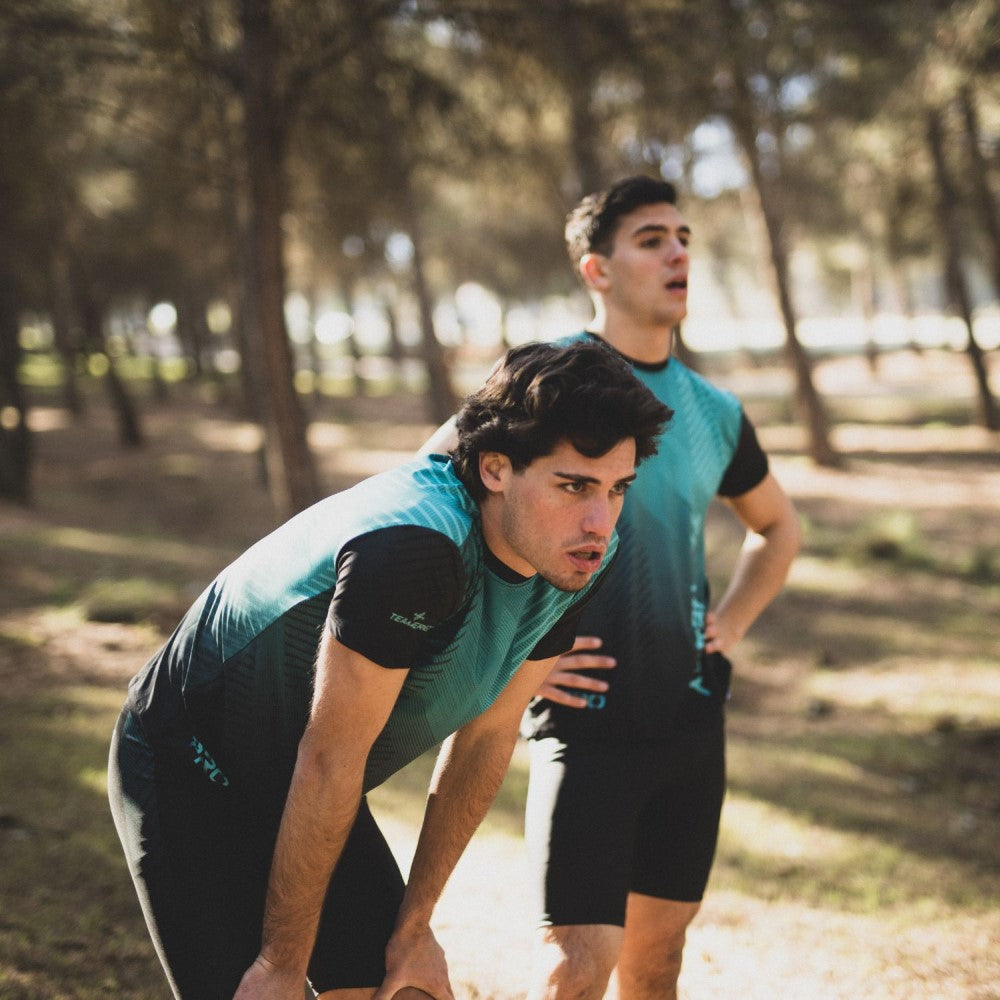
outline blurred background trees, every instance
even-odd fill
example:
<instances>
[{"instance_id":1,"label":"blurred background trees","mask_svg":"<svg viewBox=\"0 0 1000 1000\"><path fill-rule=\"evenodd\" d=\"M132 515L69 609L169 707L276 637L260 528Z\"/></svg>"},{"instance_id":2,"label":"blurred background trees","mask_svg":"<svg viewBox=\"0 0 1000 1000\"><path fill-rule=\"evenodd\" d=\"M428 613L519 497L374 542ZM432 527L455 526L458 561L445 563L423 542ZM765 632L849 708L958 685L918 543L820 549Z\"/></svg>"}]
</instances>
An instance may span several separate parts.
<instances>
[{"instance_id":1,"label":"blurred background trees","mask_svg":"<svg viewBox=\"0 0 1000 1000\"><path fill-rule=\"evenodd\" d=\"M165 396L176 379L203 379L261 425L261 473L284 514L304 507L323 492L306 439L311 400L335 393L424 392L431 423L454 412L465 362L487 363L509 342L568 332L586 309L562 247L562 218L579 196L630 172L649 172L675 181L695 231L698 276L719 303L706 320L693 308L684 343L698 351L781 352L791 372L795 410L815 462L838 463L812 367L827 352L864 349L876 365L880 350L942 345L967 352L970 365L970 420L998 428L987 355L998 343L1000 279L1000 13L996 0L870 0L864 5L818 0L291 0L7 0L0 10L0 496L23 502L30 498L31 443L24 386L47 371L72 413L84 413L81 379L102 381L114 402L124 445L144 439L138 385Z\"/></svg>"}]
</instances>

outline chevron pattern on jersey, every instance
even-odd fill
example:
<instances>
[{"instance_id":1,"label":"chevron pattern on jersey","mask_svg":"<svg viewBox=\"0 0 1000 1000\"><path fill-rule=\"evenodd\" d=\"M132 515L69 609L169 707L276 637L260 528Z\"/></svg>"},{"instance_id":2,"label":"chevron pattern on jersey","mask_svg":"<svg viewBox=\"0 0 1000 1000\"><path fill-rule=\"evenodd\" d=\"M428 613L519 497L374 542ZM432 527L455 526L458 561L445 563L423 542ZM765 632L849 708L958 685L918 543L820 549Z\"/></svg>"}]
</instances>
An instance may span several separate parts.
<instances>
[{"instance_id":1,"label":"chevron pattern on jersey","mask_svg":"<svg viewBox=\"0 0 1000 1000\"><path fill-rule=\"evenodd\" d=\"M703 637L703 614L709 598L705 561L705 516L739 443L742 409L737 397L715 387L672 357L667 364L655 368L633 365L634 374L675 412L660 442L657 454L643 463L628 494L617 529L621 540L619 556L606 581L584 612L579 631L604 638L603 651L618 658L618 668L599 675L611 685L601 710L570 709L542 701L533 705L528 729L532 734L611 741L655 740L662 737L699 666Z\"/></svg>"},{"instance_id":2,"label":"chevron pattern on jersey","mask_svg":"<svg viewBox=\"0 0 1000 1000\"><path fill-rule=\"evenodd\" d=\"M159 747L186 749L192 735L211 753L234 790L271 789L287 785L311 703L316 652L335 588L338 556L348 540L382 527L413 525L441 532L457 546L464 564L467 593L459 611L431 635L426 654L411 668L397 704L371 753L366 788L377 784L489 706L524 659L566 611L587 592L562 593L537 577L513 585L485 569L478 510L445 458L433 455L372 478L303 511L245 552L206 589L170 639L132 682L129 705Z\"/></svg>"}]
</instances>

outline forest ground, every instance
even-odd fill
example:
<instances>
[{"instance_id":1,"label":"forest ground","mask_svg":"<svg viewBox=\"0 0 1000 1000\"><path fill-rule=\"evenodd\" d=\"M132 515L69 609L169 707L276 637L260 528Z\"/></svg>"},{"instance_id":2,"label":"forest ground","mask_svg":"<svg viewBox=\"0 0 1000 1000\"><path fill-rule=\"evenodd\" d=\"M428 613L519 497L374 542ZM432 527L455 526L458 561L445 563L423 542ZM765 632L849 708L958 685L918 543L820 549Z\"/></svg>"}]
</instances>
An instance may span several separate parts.
<instances>
[{"instance_id":1,"label":"forest ground","mask_svg":"<svg viewBox=\"0 0 1000 1000\"><path fill-rule=\"evenodd\" d=\"M970 385L963 358L905 353L886 359L876 375L858 358L823 362L816 375L837 422L834 438L847 463L840 470L818 469L803 457L801 433L789 422L785 373L768 367L719 366L713 376L743 395L781 479L803 515L807 541L784 592L739 649L729 718L730 782L718 858L705 904L690 933L682 979L683 997L814 1000L983 1000L1000 997L1000 437L966 426ZM110 411L92 390L86 418L73 422L48 390L33 389L37 462L33 506L0 508L0 998L168 998L126 874L105 801L107 740L128 681L212 574L275 524L275 513L254 475L255 430L191 386L174 386L169 400L143 402L148 443L140 450L120 449ZM526 772L520 749L498 801L457 870L438 910L436 929L450 956L456 995L474 1000L518 1000L524 993L530 959L530 910L520 828ZM328 489L337 489L408 457L430 430L414 397L319 401L310 436ZM412 849L430 762L422 758L373 795L373 804L405 869ZM731 518L721 509L712 513L709 553L717 593L741 537Z\"/></svg>"}]
</instances>

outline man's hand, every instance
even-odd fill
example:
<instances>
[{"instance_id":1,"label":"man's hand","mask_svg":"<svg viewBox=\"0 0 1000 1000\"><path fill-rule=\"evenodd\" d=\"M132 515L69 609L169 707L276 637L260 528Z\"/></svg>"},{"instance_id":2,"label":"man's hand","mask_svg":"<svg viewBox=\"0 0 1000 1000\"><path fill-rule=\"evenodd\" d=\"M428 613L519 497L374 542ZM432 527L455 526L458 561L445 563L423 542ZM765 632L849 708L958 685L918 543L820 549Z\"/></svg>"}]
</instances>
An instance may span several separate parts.
<instances>
[{"instance_id":1,"label":"man's hand","mask_svg":"<svg viewBox=\"0 0 1000 1000\"><path fill-rule=\"evenodd\" d=\"M704 649L708 653L717 653L728 654L732 649L742 638L743 634L730 626L730 621L719 616L714 611L706 612L704 633L705 643Z\"/></svg>"},{"instance_id":2,"label":"man's hand","mask_svg":"<svg viewBox=\"0 0 1000 1000\"><path fill-rule=\"evenodd\" d=\"M381 986L375 994L372 1000L391 1000L397 992L407 986L416 987L423 990L437 1000L455 1000L449 979L445 954L430 928L425 925L418 928L397 929L386 948L386 976Z\"/></svg>"},{"instance_id":3,"label":"man's hand","mask_svg":"<svg viewBox=\"0 0 1000 1000\"><path fill-rule=\"evenodd\" d=\"M234 996L234 1000L302 1000L305 983L305 976L281 970L262 956L258 957L244 975Z\"/></svg>"},{"instance_id":4,"label":"man's hand","mask_svg":"<svg viewBox=\"0 0 1000 1000\"><path fill-rule=\"evenodd\" d=\"M610 669L616 666L617 661L612 657L586 651L600 649L603 640L593 636L577 636L572 650L558 658L554 667L537 691L537 695L564 706L583 709L589 707L586 697L573 694L563 689L567 687L585 691L602 693L608 690L608 682L573 672L582 669Z\"/></svg>"}]
</instances>

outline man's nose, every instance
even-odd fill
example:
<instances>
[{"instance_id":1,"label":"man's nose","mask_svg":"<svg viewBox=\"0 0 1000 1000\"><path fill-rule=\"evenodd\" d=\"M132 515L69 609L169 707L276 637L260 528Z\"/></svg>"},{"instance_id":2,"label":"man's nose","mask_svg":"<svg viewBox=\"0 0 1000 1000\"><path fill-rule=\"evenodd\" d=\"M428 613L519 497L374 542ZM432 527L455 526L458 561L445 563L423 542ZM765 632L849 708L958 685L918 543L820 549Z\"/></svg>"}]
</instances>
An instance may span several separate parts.
<instances>
[{"instance_id":1,"label":"man's nose","mask_svg":"<svg viewBox=\"0 0 1000 1000\"><path fill-rule=\"evenodd\" d=\"M585 533L603 538L610 537L617 515L617 511L610 500L603 498L595 498L588 504L585 512L582 526Z\"/></svg>"},{"instance_id":2,"label":"man's nose","mask_svg":"<svg viewBox=\"0 0 1000 1000\"><path fill-rule=\"evenodd\" d=\"M679 262L688 260L688 247L679 239L675 238L670 240L666 243L668 257L671 262Z\"/></svg>"}]
</instances>

